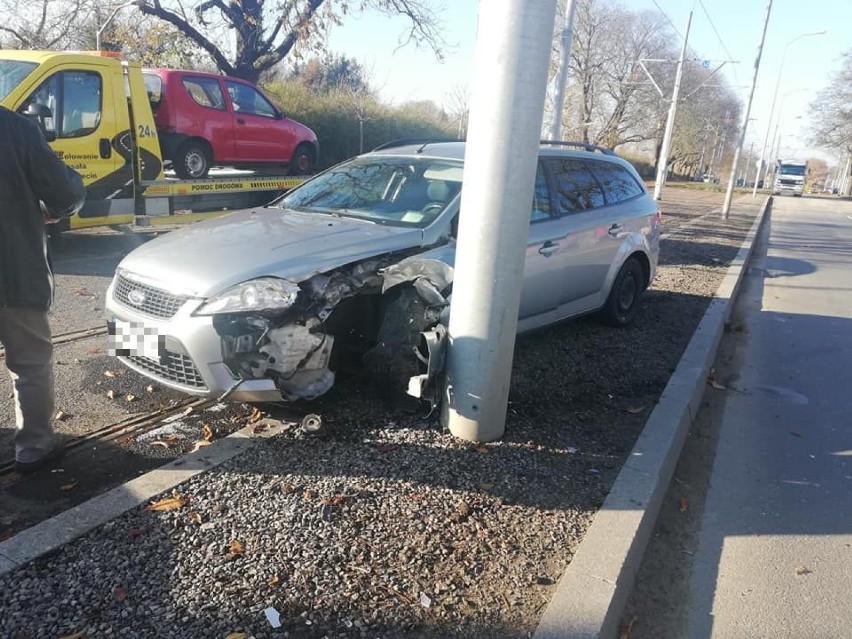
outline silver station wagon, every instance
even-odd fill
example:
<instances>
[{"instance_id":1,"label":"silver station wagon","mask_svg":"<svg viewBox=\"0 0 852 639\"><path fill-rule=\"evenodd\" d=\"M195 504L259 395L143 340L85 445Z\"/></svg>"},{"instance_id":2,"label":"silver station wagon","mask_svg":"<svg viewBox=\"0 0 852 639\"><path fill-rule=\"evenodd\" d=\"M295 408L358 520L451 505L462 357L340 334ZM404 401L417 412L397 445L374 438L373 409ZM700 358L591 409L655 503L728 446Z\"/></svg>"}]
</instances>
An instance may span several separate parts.
<instances>
[{"instance_id":1,"label":"silver station wagon","mask_svg":"<svg viewBox=\"0 0 852 639\"><path fill-rule=\"evenodd\" d=\"M138 247L123 259L108 290L106 308L114 355L137 373L189 394L245 401L274 401L316 398L331 389L337 370L364 369L386 388L427 398L442 370L451 295L465 143L420 141L392 143L329 169L265 207L243 210L177 230ZM518 330L523 332L594 311L607 323L621 327L631 321L642 291L653 281L659 253L660 212L633 167L606 149L580 144L542 143L531 208L503 213L530 217Z\"/></svg>"}]
</instances>

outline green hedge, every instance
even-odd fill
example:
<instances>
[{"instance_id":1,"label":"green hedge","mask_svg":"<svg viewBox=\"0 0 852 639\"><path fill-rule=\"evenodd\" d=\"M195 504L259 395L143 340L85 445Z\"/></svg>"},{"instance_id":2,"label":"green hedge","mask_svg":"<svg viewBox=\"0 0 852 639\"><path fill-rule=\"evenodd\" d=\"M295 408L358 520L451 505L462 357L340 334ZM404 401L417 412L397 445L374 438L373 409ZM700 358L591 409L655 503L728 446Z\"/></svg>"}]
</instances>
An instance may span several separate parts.
<instances>
[{"instance_id":1,"label":"green hedge","mask_svg":"<svg viewBox=\"0 0 852 639\"><path fill-rule=\"evenodd\" d=\"M290 80L269 83L263 86L264 90L288 116L312 128L317 135L320 149L319 168L326 168L358 154L360 143L359 120L363 120L363 148L365 152L383 143L399 138L420 137L451 138L455 137L451 126L437 109L428 107L420 103L395 107L382 104L370 95L356 96L344 91L316 92L298 81Z\"/></svg>"}]
</instances>

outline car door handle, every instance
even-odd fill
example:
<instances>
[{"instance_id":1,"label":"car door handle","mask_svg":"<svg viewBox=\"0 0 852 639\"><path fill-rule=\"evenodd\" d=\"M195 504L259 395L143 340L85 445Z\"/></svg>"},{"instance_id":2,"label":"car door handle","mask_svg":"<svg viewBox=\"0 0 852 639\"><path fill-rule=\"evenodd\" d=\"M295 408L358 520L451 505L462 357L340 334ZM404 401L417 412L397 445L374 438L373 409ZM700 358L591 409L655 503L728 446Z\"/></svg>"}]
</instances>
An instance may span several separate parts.
<instances>
[{"instance_id":1,"label":"car door handle","mask_svg":"<svg viewBox=\"0 0 852 639\"><path fill-rule=\"evenodd\" d=\"M99 139L99 154L102 159L109 159L111 156L111 147L110 140L105 138Z\"/></svg>"},{"instance_id":2,"label":"car door handle","mask_svg":"<svg viewBox=\"0 0 852 639\"><path fill-rule=\"evenodd\" d=\"M539 248L538 252L545 257L549 257L554 254L560 250L559 244L551 241L547 241Z\"/></svg>"},{"instance_id":3,"label":"car door handle","mask_svg":"<svg viewBox=\"0 0 852 639\"><path fill-rule=\"evenodd\" d=\"M245 124L245 120L242 118L237 118L236 122L239 124Z\"/></svg>"},{"instance_id":4,"label":"car door handle","mask_svg":"<svg viewBox=\"0 0 852 639\"><path fill-rule=\"evenodd\" d=\"M623 225L618 224L614 224L609 228L608 233L613 237L615 237L619 235L623 229Z\"/></svg>"}]
</instances>

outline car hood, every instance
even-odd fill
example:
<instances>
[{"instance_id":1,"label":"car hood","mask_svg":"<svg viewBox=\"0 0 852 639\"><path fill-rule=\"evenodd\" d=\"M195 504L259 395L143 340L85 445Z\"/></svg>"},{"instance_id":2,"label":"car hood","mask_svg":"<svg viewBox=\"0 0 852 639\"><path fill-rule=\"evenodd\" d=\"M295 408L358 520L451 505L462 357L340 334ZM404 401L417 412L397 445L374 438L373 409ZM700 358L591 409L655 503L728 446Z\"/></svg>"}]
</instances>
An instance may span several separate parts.
<instances>
[{"instance_id":1,"label":"car hood","mask_svg":"<svg viewBox=\"0 0 852 639\"><path fill-rule=\"evenodd\" d=\"M208 297L238 283L262 276L275 276L298 282L346 264L389 252L419 246L422 240L422 230L418 229L380 225L360 220L313 213L304 213L286 209L260 208L241 211L176 230L138 247L123 259L119 267L165 289L199 297Z\"/></svg>"}]
</instances>

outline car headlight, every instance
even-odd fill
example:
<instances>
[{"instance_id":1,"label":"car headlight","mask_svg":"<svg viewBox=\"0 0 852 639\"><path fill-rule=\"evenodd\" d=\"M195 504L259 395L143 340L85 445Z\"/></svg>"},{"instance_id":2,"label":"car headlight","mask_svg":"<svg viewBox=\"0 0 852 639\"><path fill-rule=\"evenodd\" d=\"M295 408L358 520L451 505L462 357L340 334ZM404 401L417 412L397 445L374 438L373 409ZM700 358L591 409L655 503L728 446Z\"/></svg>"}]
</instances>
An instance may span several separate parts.
<instances>
[{"instance_id":1,"label":"car headlight","mask_svg":"<svg viewBox=\"0 0 852 639\"><path fill-rule=\"evenodd\" d=\"M234 312L246 312L279 311L287 309L295 303L299 289L298 284L279 278L267 277L246 281L210 298L195 313L199 315L210 315Z\"/></svg>"}]
</instances>

